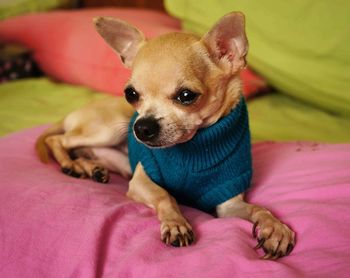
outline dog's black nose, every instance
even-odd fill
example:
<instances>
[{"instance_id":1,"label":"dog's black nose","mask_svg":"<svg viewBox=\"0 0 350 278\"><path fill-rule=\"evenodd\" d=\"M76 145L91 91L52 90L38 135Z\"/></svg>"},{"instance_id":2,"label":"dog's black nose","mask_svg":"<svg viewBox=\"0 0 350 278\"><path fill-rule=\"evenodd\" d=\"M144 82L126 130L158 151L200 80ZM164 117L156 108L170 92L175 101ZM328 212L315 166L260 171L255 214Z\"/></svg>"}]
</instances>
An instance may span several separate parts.
<instances>
[{"instance_id":1,"label":"dog's black nose","mask_svg":"<svg viewBox=\"0 0 350 278\"><path fill-rule=\"evenodd\" d=\"M155 139L159 134L160 130L160 126L157 120L153 117L149 117L145 118L141 118L134 123L134 128L135 134L138 139L142 141L150 141Z\"/></svg>"}]
</instances>

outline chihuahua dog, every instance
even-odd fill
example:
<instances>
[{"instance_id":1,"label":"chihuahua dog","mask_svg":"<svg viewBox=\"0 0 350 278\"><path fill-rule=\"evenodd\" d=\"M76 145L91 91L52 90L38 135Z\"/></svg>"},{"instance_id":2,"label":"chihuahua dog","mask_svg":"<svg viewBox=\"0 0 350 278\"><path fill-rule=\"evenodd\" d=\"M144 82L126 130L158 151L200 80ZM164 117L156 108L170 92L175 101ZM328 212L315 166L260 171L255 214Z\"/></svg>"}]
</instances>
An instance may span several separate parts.
<instances>
[{"instance_id":1,"label":"chihuahua dog","mask_svg":"<svg viewBox=\"0 0 350 278\"><path fill-rule=\"evenodd\" d=\"M253 222L252 234L258 241L256 249L261 248L265 251L264 259L276 259L290 254L295 244L295 233L266 209L244 201L244 192L250 184L251 173L250 140L245 103L241 93L241 84L238 76L241 69L245 67L248 44L245 32L245 19L243 13L233 12L223 17L202 37L185 33L171 33L149 40L135 27L123 21L108 17L94 17L94 23L98 32L119 56L126 67L133 71L125 89L125 98L110 99L93 103L66 116L64 120L45 131L37 140L36 148L41 160L46 163L49 159L49 151L61 166L63 172L75 177L89 177L98 182L108 182L109 171L120 173L123 177L131 177L127 196L154 209L160 222L161 241L174 246L189 246L195 239L191 226L181 213L177 201L208 211L214 211L218 217L239 217Z\"/></svg>"}]
</instances>

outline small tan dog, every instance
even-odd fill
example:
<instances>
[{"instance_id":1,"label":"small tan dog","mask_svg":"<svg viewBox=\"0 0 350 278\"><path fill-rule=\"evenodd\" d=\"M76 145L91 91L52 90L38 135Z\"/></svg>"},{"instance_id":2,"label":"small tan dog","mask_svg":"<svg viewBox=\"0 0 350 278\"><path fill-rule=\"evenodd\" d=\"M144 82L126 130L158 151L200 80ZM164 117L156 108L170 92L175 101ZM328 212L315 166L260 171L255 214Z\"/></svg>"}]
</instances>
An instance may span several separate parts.
<instances>
[{"instance_id":1,"label":"small tan dog","mask_svg":"<svg viewBox=\"0 0 350 278\"><path fill-rule=\"evenodd\" d=\"M94 19L95 27L99 33L121 58L126 67L132 69L132 75L125 89L125 98L97 102L69 114L63 121L47 130L37 140L36 149L43 163L49 161L48 149L60 165L64 173L77 177L89 177L99 182L108 182L108 170L119 173L125 177L131 177L127 196L156 210L161 226L161 238L165 243L175 246L188 246L195 240L191 226L181 213L176 201L162 186L155 183L147 174L142 164L138 163L132 176L128 158L127 137L130 120L136 110L138 114L136 122L132 128L138 140L151 147L171 147L191 140L199 130L210 127L228 114L237 106L241 98L241 84L238 76L241 69L245 67L248 44L245 33L245 25L243 13L235 12L224 16L202 39L194 35L182 33L170 33L147 41L139 30L125 22L110 17L99 17ZM253 235L258 241L256 248L263 248L265 252L264 258L276 259L289 254L295 245L295 234L289 227L282 223L266 209L246 202L242 193L215 206L217 217L239 217L253 222Z\"/></svg>"}]
</instances>

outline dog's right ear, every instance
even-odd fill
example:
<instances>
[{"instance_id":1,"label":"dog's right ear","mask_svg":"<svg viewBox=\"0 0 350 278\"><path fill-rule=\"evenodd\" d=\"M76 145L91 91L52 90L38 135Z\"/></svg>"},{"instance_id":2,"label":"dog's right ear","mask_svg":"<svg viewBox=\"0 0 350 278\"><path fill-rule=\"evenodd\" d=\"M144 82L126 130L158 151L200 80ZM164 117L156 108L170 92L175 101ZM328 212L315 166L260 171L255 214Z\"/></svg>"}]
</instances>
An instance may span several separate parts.
<instances>
[{"instance_id":1,"label":"dog's right ear","mask_svg":"<svg viewBox=\"0 0 350 278\"><path fill-rule=\"evenodd\" d=\"M110 46L115 50L120 57L122 61L127 68L131 68L134 59L138 51L142 45L146 41L143 33L133 26L124 21L120 20L110 17L94 17L93 20L95 27L97 31L103 38L107 43Z\"/></svg>"},{"instance_id":2,"label":"dog's right ear","mask_svg":"<svg viewBox=\"0 0 350 278\"><path fill-rule=\"evenodd\" d=\"M233 72L242 69L246 64L246 57L248 50L248 42L245 31L245 18L242 12L231 12L220 19L202 39L203 42L207 47L211 57L217 64L223 67L228 68Z\"/></svg>"}]
</instances>

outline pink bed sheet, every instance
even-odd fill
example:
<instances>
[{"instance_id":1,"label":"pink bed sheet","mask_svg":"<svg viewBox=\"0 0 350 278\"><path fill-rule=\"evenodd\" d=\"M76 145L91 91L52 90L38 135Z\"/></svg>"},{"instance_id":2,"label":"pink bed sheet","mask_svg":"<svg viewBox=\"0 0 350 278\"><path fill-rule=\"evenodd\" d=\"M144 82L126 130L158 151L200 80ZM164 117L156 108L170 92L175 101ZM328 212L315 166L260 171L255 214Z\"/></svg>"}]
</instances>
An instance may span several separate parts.
<instances>
[{"instance_id":1,"label":"pink bed sheet","mask_svg":"<svg viewBox=\"0 0 350 278\"><path fill-rule=\"evenodd\" d=\"M33 143L42 128L37 128L0 138L0 277L213 277L350 277L350 145L321 145L309 143L262 143L253 146L254 168L254 182L248 197L251 201L269 208L297 232L297 244L291 255L276 261L259 260L262 253L251 248L257 243L251 237L252 224L240 219L218 219L192 208L182 207L184 214L193 225L198 240L195 245L185 248L166 247L159 239L159 226L154 212L143 205L132 202L124 196L128 182L117 176L113 176L109 185L101 185L88 180L75 179L61 174L55 164L43 166L34 155Z\"/></svg>"}]
</instances>

